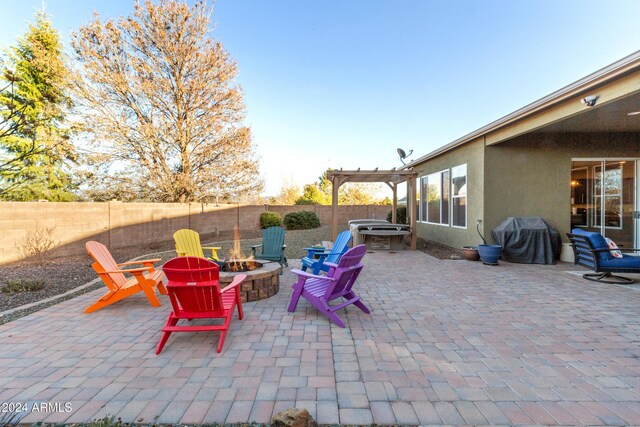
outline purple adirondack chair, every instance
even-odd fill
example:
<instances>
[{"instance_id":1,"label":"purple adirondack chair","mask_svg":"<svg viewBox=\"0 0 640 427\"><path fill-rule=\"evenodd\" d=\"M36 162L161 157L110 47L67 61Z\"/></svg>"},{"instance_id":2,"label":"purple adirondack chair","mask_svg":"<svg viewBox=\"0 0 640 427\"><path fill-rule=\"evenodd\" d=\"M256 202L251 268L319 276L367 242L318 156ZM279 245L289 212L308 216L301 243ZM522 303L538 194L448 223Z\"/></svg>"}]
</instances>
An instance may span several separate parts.
<instances>
[{"instance_id":1,"label":"purple adirondack chair","mask_svg":"<svg viewBox=\"0 0 640 427\"><path fill-rule=\"evenodd\" d=\"M366 252L366 245L358 245L346 252L337 264L325 263L331 266L326 276L318 276L295 269L291 271L299 277L297 281L293 286L293 292L288 309L289 312L294 312L300 297L302 296L339 326L344 328L345 324L335 312L351 304L355 305L366 313L370 313L369 309L351 289L364 265L360 262ZM339 298L348 300L336 305L329 305L330 302Z\"/></svg>"}]
</instances>

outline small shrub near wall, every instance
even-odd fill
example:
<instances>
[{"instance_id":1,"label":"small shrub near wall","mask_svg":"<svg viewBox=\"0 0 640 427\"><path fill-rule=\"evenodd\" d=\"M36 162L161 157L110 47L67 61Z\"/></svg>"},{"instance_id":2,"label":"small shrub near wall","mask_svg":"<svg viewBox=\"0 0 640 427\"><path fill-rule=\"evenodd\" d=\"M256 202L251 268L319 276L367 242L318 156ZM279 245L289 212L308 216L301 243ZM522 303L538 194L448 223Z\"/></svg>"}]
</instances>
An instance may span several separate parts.
<instances>
[{"instance_id":1,"label":"small shrub near wall","mask_svg":"<svg viewBox=\"0 0 640 427\"><path fill-rule=\"evenodd\" d=\"M285 225L288 230L298 230L311 229L320 227L320 220L315 212L303 211L299 211L297 212L293 212L286 214L283 221Z\"/></svg>"},{"instance_id":2,"label":"small shrub near wall","mask_svg":"<svg viewBox=\"0 0 640 427\"><path fill-rule=\"evenodd\" d=\"M274 226L282 226L282 217L278 213L274 212L267 211L260 214L260 228L265 229Z\"/></svg>"},{"instance_id":3,"label":"small shrub near wall","mask_svg":"<svg viewBox=\"0 0 640 427\"><path fill-rule=\"evenodd\" d=\"M396 209L396 223L399 224L405 224L407 223L406 206L401 206ZM392 216L392 211L390 211L387 215L387 221L391 222Z\"/></svg>"},{"instance_id":4,"label":"small shrub near wall","mask_svg":"<svg viewBox=\"0 0 640 427\"><path fill-rule=\"evenodd\" d=\"M55 240L53 237L56 226L48 226L37 224L35 228L28 231L25 237L16 247L17 250L21 258L30 260L41 266L47 263L52 256L54 247L60 245L60 242Z\"/></svg>"}]
</instances>

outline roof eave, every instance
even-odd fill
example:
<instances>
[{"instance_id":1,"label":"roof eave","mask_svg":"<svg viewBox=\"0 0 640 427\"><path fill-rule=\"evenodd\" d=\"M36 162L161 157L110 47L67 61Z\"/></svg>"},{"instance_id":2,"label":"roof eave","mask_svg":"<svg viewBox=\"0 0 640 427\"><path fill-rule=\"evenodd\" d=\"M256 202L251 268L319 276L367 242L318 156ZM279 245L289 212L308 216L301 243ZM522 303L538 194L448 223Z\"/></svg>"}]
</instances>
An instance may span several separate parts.
<instances>
[{"instance_id":1,"label":"roof eave","mask_svg":"<svg viewBox=\"0 0 640 427\"><path fill-rule=\"evenodd\" d=\"M405 165L401 169L409 168L414 166L482 136L497 129L527 117L544 109L548 108L580 93L591 89L640 67L640 51L636 51L628 56L550 94L474 131L439 148Z\"/></svg>"}]
</instances>

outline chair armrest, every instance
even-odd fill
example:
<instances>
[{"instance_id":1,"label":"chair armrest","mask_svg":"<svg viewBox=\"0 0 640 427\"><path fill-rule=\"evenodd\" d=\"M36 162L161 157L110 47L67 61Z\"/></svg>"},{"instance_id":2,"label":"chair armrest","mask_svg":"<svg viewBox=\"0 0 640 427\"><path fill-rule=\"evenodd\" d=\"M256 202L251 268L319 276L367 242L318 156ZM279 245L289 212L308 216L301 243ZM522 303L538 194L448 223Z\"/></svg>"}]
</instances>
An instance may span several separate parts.
<instances>
[{"instance_id":1,"label":"chair armrest","mask_svg":"<svg viewBox=\"0 0 640 427\"><path fill-rule=\"evenodd\" d=\"M310 247L312 248L302 248L307 251L308 251L308 256L311 258L322 253L327 253L328 255L329 251L326 248L322 247L323 248L317 247L319 248Z\"/></svg>"},{"instance_id":2,"label":"chair armrest","mask_svg":"<svg viewBox=\"0 0 640 427\"><path fill-rule=\"evenodd\" d=\"M202 246L203 252L205 249L211 251L211 259L217 261L219 260L218 251L221 250L221 247Z\"/></svg>"},{"instance_id":3,"label":"chair armrest","mask_svg":"<svg viewBox=\"0 0 640 427\"><path fill-rule=\"evenodd\" d=\"M141 273L149 270L147 269L149 268L140 267L142 268L128 269L123 269L106 271L100 272L103 273L109 274L116 273L128 273L132 274Z\"/></svg>"},{"instance_id":4,"label":"chair armrest","mask_svg":"<svg viewBox=\"0 0 640 427\"><path fill-rule=\"evenodd\" d=\"M316 275L312 274L296 269L292 269L291 272L299 276L305 277L308 278L313 278L325 280L335 281L336 279L332 277Z\"/></svg>"},{"instance_id":5,"label":"chair armrest","mask_svg":"<svg viewBox=\"0 0 640 427\"><path fill-rule=\"evenodd\" d=\"M596 253L612 251L631 252L640 251L640 249L636 248L621 248L613 249L607 248L604 248L600 249L589 249L591 252Z\"/></svg>"},{"instance_id":6,"label":"chair armrest","mask_svg":"<svg viewBox=\"0 0 640 427\"><path fill-rule=\"evenodd\" d=\"M257 253L257 249L263 246L262 244L257 244L259 245L255 245L251 246L252 254L254 258L257 258L258 254Z\"/></svg>"},{"instance_id":7,"label":"chair armrest","mask_svg":"<svg viewBox=\"0 0 640 427\"><path fill-rule=\"evenodd\" d=\"M137 264L154 263L160 262L163 260L160 258L156 258L158 259L152 259L135 261L131 261L117 264L118 266L133 265Z\"/></svg>"},{"instance_id":8,"label":"chair armrest","mask_svg":"<svg viewBox=\"0 0 640 427\"><path fill-rule=\"evenodd\" d=\"M222 290L221 289L221 293L226 293L226 292L236 288L245 280L247 276L245 275L237 275L239 276L235 276L230 284Z\"/></svg>"}]
</instances>

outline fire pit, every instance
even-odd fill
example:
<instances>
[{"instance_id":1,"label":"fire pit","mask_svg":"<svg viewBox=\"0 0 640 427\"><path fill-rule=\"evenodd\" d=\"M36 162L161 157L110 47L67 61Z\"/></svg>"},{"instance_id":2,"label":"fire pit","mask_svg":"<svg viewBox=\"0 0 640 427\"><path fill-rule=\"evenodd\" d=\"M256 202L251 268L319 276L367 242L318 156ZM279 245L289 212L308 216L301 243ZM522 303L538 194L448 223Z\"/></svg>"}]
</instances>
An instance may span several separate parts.
<instances>
[{"instance_id":1,"label":"fire pit","mask_svg":"<svg viewBox=\"0 0 640 427\"><path fill-rule=\"evenodd\" d=\"M261 268L265 262L258 261L254 260L240 260L234 261L224 262L220 270L222 272L247 272L255 270Z\"/></svg>"},{"instance_id":2,"label":"fire pit","mask_svg":"<svg viewBox=\"0 0 640 427\"><path fill-rule=\"evenodd\" d=\"M250 302L268 298L278 293L281 267L279 263L275 262L270 262L250 261L250 263L254 263L262 266L257 269L240 273L241 272L224 272L224 266L220 273L219 281L222 289L230 284L236 274L245 274L247 277L240 286L240 293L242 302Z\"/></svg>"},{"instance_id":3,"label":"fire pit","mask_svg":"<svg viewBox=\"0 0 640 427\"><path fill-rule=\"evenodd\" d=\"M234 276L241 273L247 276L240 286L240 293L242 302L251 302L267 298L276 294L279 290L279 282L281 267L279 263L266 261L260 261L248 258L242 253L239 236L239 231L237 227L234 227L234 245L230 252L229 260L221 265L219 281L221 288L225 287L233 280Z\"/></svg>"}]
</instances>

